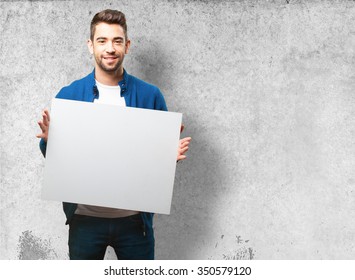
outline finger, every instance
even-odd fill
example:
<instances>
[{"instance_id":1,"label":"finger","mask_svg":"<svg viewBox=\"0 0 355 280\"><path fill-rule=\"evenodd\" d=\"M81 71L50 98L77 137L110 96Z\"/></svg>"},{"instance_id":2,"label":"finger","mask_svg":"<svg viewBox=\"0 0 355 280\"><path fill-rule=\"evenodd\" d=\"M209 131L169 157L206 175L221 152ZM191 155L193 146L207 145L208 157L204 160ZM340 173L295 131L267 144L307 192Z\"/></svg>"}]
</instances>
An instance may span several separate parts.
<instances>
[{"instance_id":1,"label":"finger","mask_svg":"<svg viewBox=\"0 0 355 280\"><path fill-rule=\"evenodd\" d=\"M185 142L186 141L190 142L192 140L191 137L186 137L182 139L180 139L180 141Z\"/></svg>"},{"instance_id":2,"label":"finger","mask_svg":"<svg viewBox=\"0 0 355 280\"><path fill-rule=\"evenodd\" d=\"M39 134L36 135L37 138L41 138L46 139L46 135L43 133Z\"/></svg>"},{"instance_id":3,"label":"finger","mask_svg":"<svg viewBox=\"0 0 355 280\"><path fill-rule=\"evenodd\" d=\"M184 148L183 148L179 150L179 154L184 154L189 148L190 147L186 147Z\"/></svg>"},{"instance_id":4,"label":"finger","mask_svg":"<svg viewBox=\"0 0 355 280\"><path fill-rule=\"evenodd\" d=\"M46 132L47 128L46 127L41 120L40 122L39 120L38 124L40 127L42 131L42 132Z\"/></svg>"},{"instance_id":5,"label":"finger","mask_svg":"<svg viewBox=\"0 0 355 280\"><path fill-rule=\"evenodd\" d=\"M48 109L45 109L44 112L46 114L48 121L49 123L50 121L50 115Z\"/></svg>"},{"instance_id":6,"label":"finger","mask_svg":"<svg viewBox=\"0 0 355 280\"><path fill-rule=\"evenodd\" d=\"M39 138L43 139L46 143L48 139L46 135L46 134L37 134L36 137Z\"/></svg>"},{"instance_id":7,"label":"finger","mask_svg":"<svg viewBox=\"0 0 355 280\"><path fill-rule=\"evenodd\" d=\"M43 124L46 126L50 125L49 124L47 115L44 113L42 115L43 120Z\"/></svg>"},{"instance_id":8,"label":"finger","mask_svg":"<svg viewBox=\"0 0 355 280\"><path fill-rule=\"evenodd\" d=\"M190 142L182 142L184 143L180 143L180 148L183 148L189 145Z\"/></svg>"},{"instance_id":9,"label":"finger","mask_svg":"<svg viewBox=\"0 0 355 280\"><path fill-rule=\"evenodd\" d=\"M182 139L179 140L182 141L190 141L193 139L190 137L186 137Z\"/></svg>"},{"instance_id":10,"label":"finger","mask_svg":"<svg viewBox=\"0 0 355 280\"><path fill-rule=\"evenodd\" d=\"M187 150L183 151L179 151L177 155L177 158L180 158L182 156L186 157L185 153L186 153Z\"/></svg>"},{"instance_id":11,"label":"finger","mask_svg":"<svg viewBox=\"0 0 355 280\"><path fill-rule=\"evenodd\" d=\"M181 160L185 159L187 157L184 155L179 155L177 158L178 161Z\"/></svg>"},{"instance_id":12,"label":"finger","mask_svg":"<svg viewBox=\"0 0 355 280\"><path fill-rule=\"evenodd\" d=\"M188 143L189 144L191 140L192 139L188 139L184 138L186 139L181 139L179 142L180 145L182 145L186 143Z\"/></svg>"}]
</instances>

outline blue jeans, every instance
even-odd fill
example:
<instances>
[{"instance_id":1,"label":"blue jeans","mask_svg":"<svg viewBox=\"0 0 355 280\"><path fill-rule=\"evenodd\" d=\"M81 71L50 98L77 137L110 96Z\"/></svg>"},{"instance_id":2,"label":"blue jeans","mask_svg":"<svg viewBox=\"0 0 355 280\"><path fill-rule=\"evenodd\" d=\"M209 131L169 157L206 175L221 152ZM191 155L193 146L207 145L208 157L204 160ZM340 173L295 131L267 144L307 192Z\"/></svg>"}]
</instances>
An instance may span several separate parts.
<instances>
[{"instance_id":1,"label":"blue jeans","mask_svg":"<svg viewBox=\"0 0 355 280\"><path fill-rule=\"evenodd\" d=\"M142 220L140 214L136 215L120 218L102 218L79 215L74 215L69 225L69 256L71 260L96 260L103 259L106 251L107 246L113 246L118 259L129 260L150 260L154 259L154 236L153 232L145 232Z\"/></svg>"}]
</instances>

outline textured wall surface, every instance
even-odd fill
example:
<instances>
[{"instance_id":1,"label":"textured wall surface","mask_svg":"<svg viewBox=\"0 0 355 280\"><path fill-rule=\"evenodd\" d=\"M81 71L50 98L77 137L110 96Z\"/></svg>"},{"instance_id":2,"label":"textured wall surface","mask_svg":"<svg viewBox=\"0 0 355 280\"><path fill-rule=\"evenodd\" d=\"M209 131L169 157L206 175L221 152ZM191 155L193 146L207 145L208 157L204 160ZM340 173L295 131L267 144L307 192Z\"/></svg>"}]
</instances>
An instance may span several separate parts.
<instances>
[{"instance_id":1,"label":"textured wall surface","mask_svg":"<svg viewBox=\"0 0 355 280\"><path fill-rule=\"evenodd\" d=\"M0 1L1 178L0 199L0 259L67 259L67 229L60 202L43 201L40 197L44 162L35 135L39 130L36 123L42 109L49 106L51 100L61 87L91 71L93 64L86 46L90 21L95 13L105 8L121 9L127 16L132 47L125 61L126 71L161 87L170 110L184 113L185 134L193 137L187 161L178 164L171 215L155 215L156 259L355 259L355 253L355 73L355 1L255 1L152 1ZM116 258L109 248L106 258Z\"/></svg>"}]
</instances>

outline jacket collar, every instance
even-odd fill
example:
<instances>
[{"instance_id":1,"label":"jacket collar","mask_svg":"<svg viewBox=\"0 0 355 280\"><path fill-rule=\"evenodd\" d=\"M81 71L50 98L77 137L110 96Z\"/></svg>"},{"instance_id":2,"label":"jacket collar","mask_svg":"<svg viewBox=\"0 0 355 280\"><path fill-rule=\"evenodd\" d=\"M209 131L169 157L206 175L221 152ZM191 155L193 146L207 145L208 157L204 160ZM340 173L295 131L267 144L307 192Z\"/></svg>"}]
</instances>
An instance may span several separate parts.
<instances>
[{"instance_id":1,"label":"jacket collar","mask_svg":"<svg viewBox=\"0 0 355 280\"><path fill-rule=\"evenodd\" d=\"M125 69L122 70L124 70L123 75L123 79L118 83L121 89L121 96L125 94L127 91L128 79L129 75L127 73Z\"/></svg>"},{"instance_id":2,"label":"jacket collar","mask_svg":"<svg viewBox=\"0 0 355 280\"><path fill-rule=\"evenodd\" d=\"M128 84L129 76L126 70L124 69L123 75L123 79L117 84L120 86L121 90L121 97L126 93L128 88ZM95 68L90 75L91 76L93 87L93 92L95 97L93 98L98 98L98 92L96 84L95 75Z\"/></svg>"}]
</instances>

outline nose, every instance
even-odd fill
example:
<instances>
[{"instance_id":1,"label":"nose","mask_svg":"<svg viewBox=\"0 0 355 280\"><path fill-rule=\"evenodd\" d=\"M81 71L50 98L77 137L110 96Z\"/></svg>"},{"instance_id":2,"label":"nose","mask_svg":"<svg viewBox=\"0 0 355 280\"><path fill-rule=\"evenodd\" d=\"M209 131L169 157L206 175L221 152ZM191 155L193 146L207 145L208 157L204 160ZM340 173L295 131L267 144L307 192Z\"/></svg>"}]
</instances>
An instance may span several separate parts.
<instances>
[{"instance_id":1,"label":"nose","mask_svg":"<svg viewBox=\"0 0 355 280\"><path fill-rule=\"evenodd\" d=\"M109 42L107 43L106 52L110 53L115 52L115 51L114 47L113 42Z\"/></svg>"}]
</instances>

